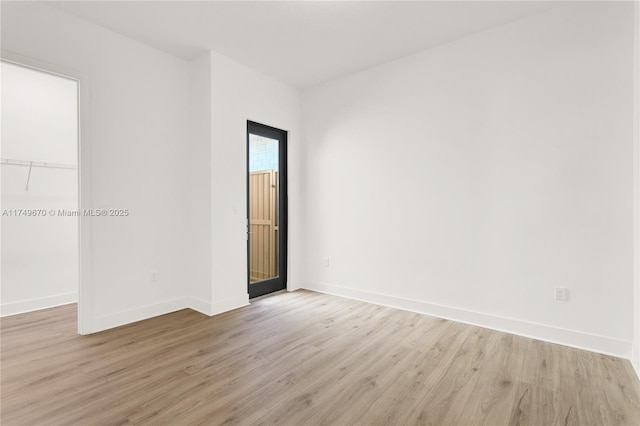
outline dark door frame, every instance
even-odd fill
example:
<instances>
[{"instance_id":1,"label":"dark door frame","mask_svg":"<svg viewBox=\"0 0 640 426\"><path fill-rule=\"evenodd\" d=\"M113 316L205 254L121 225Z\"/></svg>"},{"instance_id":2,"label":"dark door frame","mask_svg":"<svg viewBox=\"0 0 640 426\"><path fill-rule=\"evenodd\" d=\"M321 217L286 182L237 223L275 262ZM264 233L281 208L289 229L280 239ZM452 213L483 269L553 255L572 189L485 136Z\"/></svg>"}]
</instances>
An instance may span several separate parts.
<instances>
[{"instance_id":1,"label":"dark door frame","mask_svg":"<svg viewBox=\"0 0 640 426\"><path fill-rule=\"evenodd\" d=\"M249 299L277 291L286 289L287 283L287 244L288 224L287 169L287 131L251 121L247 121L246 150L246 189L247 211L247 282ZM249 187L250 177L250 148L249 137L250 133L279 141L278 157L278 201L277 205L278 217L278 276L251 284L250 279L250 227L249 223L250 213Z\"/></svg>"}]
</instances>

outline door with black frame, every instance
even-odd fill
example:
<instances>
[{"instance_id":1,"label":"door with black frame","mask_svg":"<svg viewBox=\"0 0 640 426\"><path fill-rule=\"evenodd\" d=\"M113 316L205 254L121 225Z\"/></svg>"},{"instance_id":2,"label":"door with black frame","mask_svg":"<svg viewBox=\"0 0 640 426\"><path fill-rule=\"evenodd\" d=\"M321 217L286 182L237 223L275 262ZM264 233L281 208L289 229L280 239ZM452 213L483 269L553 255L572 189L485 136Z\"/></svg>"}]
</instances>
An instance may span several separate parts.
<instances>
[{"instance_id":1,"label":"door with black frame","mask_svg":"<svg viewBox=\"0 0 640 426\"><path fill-rule=\"evenodd\" d=\"M255 122L247 121L247 219L248 289L249 297L254 298L286 288L287 273L287 150L287 132Z\"/></svg>"}]
</instances>

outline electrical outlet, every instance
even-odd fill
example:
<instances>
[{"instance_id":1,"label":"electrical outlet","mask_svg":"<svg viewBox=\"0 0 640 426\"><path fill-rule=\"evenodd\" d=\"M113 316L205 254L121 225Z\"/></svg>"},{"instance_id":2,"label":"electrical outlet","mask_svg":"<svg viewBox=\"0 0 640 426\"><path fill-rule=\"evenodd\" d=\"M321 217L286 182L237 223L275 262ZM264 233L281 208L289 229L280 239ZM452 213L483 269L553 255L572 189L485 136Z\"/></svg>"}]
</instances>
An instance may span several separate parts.
<instances>
[{"instance_id":1,"label":"electrical outlet","mask_svg":"<svg viewBox=\"0 0 640 426\"><path fill-rule=\"evenodd\" d=\"M325 258L324 259L324 266L327 267L329 266L330 262L329 258L327 257Z\"/></svg>"},{"instance_id":2,"label":"electrical outlet","mask_svg":"<svg viewBox=\"0 0 640 426\"><path fill-rule=\"evenodd\" d=\"M149 275L151 284L152 283L157 283L158 281L158 273L156 270L152 270L151 272L150 270L150 275Z\"/></svg>"},{"instance_id":3,"label":"electrical outlet","mask_svg":"<svg viewBox=\"0 0 640 426\"><path fill-rule=\"evenodd\" d=\"M560 301L568 301L569 299L569 292L568 288L564 287L555 287L554 290L555 300Z\"/></svg>"}]
</instances>

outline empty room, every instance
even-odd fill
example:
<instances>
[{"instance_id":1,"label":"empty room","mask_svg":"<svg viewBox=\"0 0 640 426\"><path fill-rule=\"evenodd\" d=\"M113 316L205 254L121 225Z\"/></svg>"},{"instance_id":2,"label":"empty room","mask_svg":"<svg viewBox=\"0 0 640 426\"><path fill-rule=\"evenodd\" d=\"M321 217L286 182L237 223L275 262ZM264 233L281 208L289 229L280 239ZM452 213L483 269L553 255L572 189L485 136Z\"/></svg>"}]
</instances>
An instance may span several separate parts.
<instances>
[{"instance_id":1,"label":"empty room","mask_svg":"<svg viewBox=\"0 0 640 426\"><path fill-rule=\"evenodd\" d=\"M0 422L3 426L200 425L640 425L640 2L624 1L1 1L0 6L1 82Z\"/></svg>"}]
</instances>

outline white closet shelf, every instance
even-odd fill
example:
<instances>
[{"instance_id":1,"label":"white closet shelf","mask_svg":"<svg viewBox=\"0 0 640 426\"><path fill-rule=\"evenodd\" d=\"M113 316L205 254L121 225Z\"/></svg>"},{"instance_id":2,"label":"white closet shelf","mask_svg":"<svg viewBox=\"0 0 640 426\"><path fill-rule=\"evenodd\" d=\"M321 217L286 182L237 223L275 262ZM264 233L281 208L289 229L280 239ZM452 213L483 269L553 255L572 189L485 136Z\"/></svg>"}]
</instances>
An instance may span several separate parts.
<instances>
[{"instance_id":1,"label":"white closet shelf","mask_svg":"<svg viewBox=\"0 0 640 426\"><path fill-rule=\"evenodd\" d=\"M0 164L7 165L19 166L34 167L51 168L58 169L69 169L76 170L77 166L73 165L57 163L42 162L21 160L5 158L0 158Z\"/></svg>"}]
</instances>

